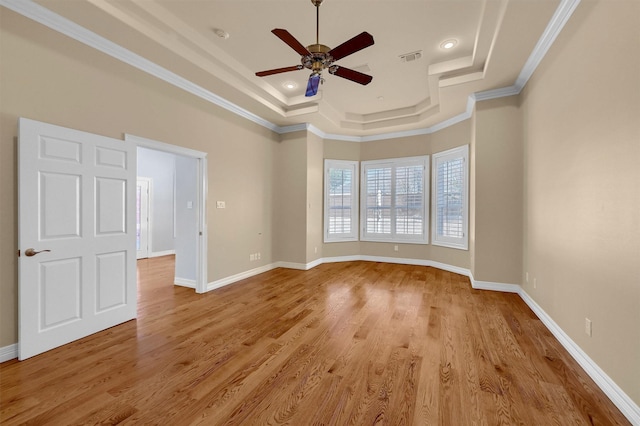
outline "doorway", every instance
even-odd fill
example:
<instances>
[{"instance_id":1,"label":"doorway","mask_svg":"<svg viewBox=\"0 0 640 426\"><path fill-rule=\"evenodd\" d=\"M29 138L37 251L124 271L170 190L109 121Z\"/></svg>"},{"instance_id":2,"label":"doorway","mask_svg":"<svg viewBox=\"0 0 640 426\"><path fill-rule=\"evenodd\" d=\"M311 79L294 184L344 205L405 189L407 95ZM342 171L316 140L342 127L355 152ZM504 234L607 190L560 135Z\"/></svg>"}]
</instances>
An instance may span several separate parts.
<instances>
[{"instance_id":1,"label":"doorway","mask_svg":"<svg viewBox=\"0 0 640 426\"><path fill-rule=\"evenodd\" d=\"M207 180L207 162L206 153L132 135L125 134L125 141L134 143L137 147L174 155L176 167L179 173L173 173L174 203L172 215L173 229L172 233L176 240L175 250L176 258L176 277L175 284L193 287L197 293L204 293L207 289L207 272L206 268L207 250L206 215ZM195 241L186 244L182 243L184 235L195 235ZM180 276L186 270L194 276L186 279ZM189 190L185 190L185 178L189 183ZM186 199L181 198L187 193L193 193ZM152 239L152 232L148 232Z\"/></svg>"}]
</instances>

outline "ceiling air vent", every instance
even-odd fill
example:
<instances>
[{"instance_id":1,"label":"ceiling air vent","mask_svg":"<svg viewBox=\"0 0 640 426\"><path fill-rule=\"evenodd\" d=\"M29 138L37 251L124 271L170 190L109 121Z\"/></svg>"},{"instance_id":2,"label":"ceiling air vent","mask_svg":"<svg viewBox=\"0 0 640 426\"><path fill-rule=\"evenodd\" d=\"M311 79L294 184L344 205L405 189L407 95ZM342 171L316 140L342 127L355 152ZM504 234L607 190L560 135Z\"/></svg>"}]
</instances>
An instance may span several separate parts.
<instances>
[{"instance_id":1,"label":"ceiling air vent","mask_svg":"<svg viewBox=\"0 0 640 426\"><path fill-rule=\"evenodd\" d=\"M371 72L371 70L368 64L364 64L357 66L351 68L354 70L363 73L367 73Z\"/></svg>"},{"instance_id":2,"label":"ceiling air vent","mask_svg":"<svg viewBox=\"0 0 640 426\"><path fill-rule=\"evenodd\" d=\"M422 50L418 50L420 51L417 51L405 54L399 56L401 60L401 62L412 62L417 60L421 58L422 56Z\"/></svg>"}]
</instances>

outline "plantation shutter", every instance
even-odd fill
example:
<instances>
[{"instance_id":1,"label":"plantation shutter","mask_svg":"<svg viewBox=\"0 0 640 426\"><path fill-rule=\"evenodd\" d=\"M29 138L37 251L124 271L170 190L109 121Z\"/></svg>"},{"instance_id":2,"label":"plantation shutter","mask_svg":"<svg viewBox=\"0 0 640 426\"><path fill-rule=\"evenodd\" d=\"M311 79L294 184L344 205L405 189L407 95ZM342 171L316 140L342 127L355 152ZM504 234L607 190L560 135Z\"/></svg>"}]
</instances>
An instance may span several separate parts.
<instances>
[{"instance_id":1,"label":"plantation shutter","mask_svg":"<svg viewBox=\"0 0 640 426\"><path fill-rule=\"evenodd\" d=\"M391 234L391 199L392 171L391 167L372 167L365 170L366 200L365 227L365 232L369 234Z\"/></svg>"},{"instance_id":2,"label":"plantation shutter","mask_svg":"<svg viewBox=\"0 0 640 426\"><path fill-rule=\"evenodd\" d=\"M325 160L325 242L357 240L358 194L357 195L358 163L354 161Z\"/></svg>"},{"instance_id":3,"label":"plantation shutter","mask_svg":"<svg viewBox=\"0 0 640 426\"><path fill-rule=\"evenodd\" d=\"M424 167L420 165L402 166L396 168L395 193L395 229L397 234L414 235L422 235L424 223L424 201L423 197Z\"/></svg>"},{"instance_id":4,"label":"plantation shutter","mask_svg":"<svg viewBox=\"0 0 640 426\"><path fill-rule=\"evenodd\" d=\"M467 210L468 174L468 147L465 146L434 155L434 171L433 230L433 244L442 245L458 248L467 248L467 222L468 214Z\"/></svg>"},{"instance_id":5,"label":"plantation shutter","mask_svg":"<svg viewBox=\"0 0 640 426\"><path fill-rule=\"evenodd\" d=\"M426 202L428 195L427 177L428 157L422 156L385 160L363 161L362 184L362 231L361 240L368 241L406 242L415 243L427 243L426 214Z\"/></svg>"}]
</instances>

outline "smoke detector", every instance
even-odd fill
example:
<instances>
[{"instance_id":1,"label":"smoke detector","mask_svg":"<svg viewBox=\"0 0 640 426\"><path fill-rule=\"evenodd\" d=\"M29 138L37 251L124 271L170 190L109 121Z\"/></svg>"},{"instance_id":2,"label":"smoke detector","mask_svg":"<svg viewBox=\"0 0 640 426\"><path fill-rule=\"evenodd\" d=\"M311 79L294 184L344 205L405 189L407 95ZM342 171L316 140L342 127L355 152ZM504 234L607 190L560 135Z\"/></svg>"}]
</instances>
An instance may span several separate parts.
<instances>
[{"instance_id":1,"label":"smoke detector","mask_svg":"<svg viewBox=\"0 0 640 426\"><path fill-rule=\"evenodd\" d=\"M412 52L401 55L399 55L401 62L412 62L417 60L421 58L422 56L422 50Z\"/></svg>"}]
</instances>

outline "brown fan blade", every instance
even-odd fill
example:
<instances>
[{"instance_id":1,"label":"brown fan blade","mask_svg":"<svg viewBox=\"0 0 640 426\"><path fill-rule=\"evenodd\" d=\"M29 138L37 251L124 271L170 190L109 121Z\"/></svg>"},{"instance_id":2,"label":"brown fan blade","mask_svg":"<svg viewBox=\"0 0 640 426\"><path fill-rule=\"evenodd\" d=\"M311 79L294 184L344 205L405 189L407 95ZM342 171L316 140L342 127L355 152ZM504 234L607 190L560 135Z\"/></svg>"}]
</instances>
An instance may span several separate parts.
<instances>
[{"instance_id":1,"label":"brown fan blade","mask_svg":"<svg viewBox=\"0 0 640 426\"><path fill-rule=\"evenodd\" d=\"M332 56L334 61L336 61L374 44L373 36L366 32L362 32L362 33L354 37L329 51L328 53Z\"/></svg>"},{"instance_id":2,"label":"brown fan blade","mask_svg":"<svg viewBox=\"0 0 640 426\"><path fill-rule=\"evenodd\" d=\"M299 70L303 68L303 66L301 65L295 65L297 66L292 66L274 69L258 72L256 72L256 76L261 77L287 72Z\"/></svg>"},{"instance_id":3,"label":"brown fan blade","mask_svg":"<svg viewBox=\"0 0 640 426\"><path fill-rule=\"evenodd\" d=\"M330 73L338 76L355 82L363 85L367 85L372 81L373 77L369 75L361 73L357 71L347 68L339 66L335 66L335 68L330 69ZM331 70L334 69L334 71Z\"/></svg>"},{"instance_id":4,"label":"brown fan blade","mask_svg":"<svg viewBox=\"0 0 640 426\"><path fill-rule=\"evenodd\" d=\"M306 47L302 45L299 41L286 30L284 29L273 29L272 32L274 34L302 56L311 55L311 54Z\"/></svg>"}]
</instances>

